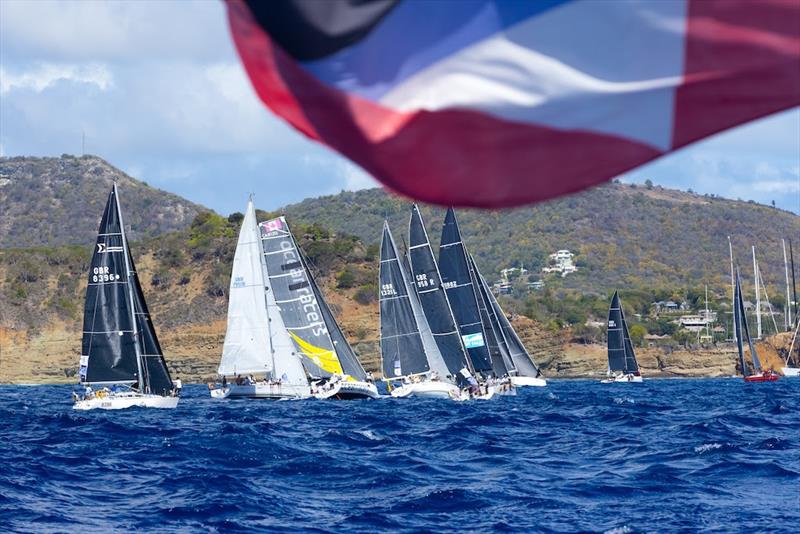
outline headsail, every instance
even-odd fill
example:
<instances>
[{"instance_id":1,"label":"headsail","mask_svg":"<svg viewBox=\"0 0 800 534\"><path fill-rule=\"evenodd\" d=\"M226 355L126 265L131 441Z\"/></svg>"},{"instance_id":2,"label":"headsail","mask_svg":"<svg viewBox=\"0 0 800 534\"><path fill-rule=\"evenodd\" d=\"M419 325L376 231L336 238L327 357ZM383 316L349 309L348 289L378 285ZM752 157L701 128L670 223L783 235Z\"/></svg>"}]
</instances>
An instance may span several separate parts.
<instances>
[{"instance_id":1,"label":"headsail","mask_svg":"<svg viewBox=\"0 0 800 534\"><path fill-rule=\"evenodd\" d=\"M173 386L150 316L127 243L116 183L108 197L91 262L85 303L81 361L79 374L82 383L139 383L140 390L146 393L167 395Z\"/></svg>"},{"instance_id":2,"label":"headsail","mask_svg":"<svg viewBox=\"0 0 800 534\"><path fill-rule=\"evenodd\" d=\"M499 325L511 360L518 376L535 377L539 377L541 373L538 366L530 355L505 314L484 278L478 272L485 295L488 297L493 312L493 316Z\"/></svg>"},{"instance_id":3,"label":"headsail","mask_svg":"<svg viewBox=\"0 0 800 534\"><path fill-rule=\"evenodd\" d=\"M266 301L266 291L262 250L253 202L249 200L242 224L233 261L230 284L226 332L221 360L218 370L219 375L230 375L254 373L271 373L273 369L273 355L271 351L270 330L276 326L270 323Z\"/></svg>"},{"instance_id":4,"label":"headsail","mask_svg":"<svg viewBox=\"0 0 800 534\"><path fill-rule=\"evenodd\" d=\"M442 285L445 289L457 325L469 358L475 371L487 373L493 370L491 357L486 342L486 334L481 317L476 289L472 281L465 247L463 243L454 210L449 207L444 222L439 250L439 267L442 279Z\"/></svg>"},{"instance_id":5,"label":"headsail","mask_svg":"<svg viewBox=\"0 0 800 534\"><path fill-rule=\"evenodd\" d=\"M446 294L442 286L440 274L418 207L414 205L411 213L409 233L410 244L409 249L410 262L418 296L432 333L451 376L457 376L460 370L469 366L467 355Z\"/></svg>"},{"instance_id":6,"label":"headsail","mask_svg":"<svg viewBox=\"0 0 800 534\"><path fill-rule=\"evenodd\" d=\"M498 376L512 375L516 373L516 369L511 358L502 328L492 307L490 299L487 293L489 289L485 288L483 279L475 264L473 257L469 254L469 263L473 284L476 289L478 297L478 305L480 310L488 347L491 357L493 372Z\"/></svg>"},{"instance_id":7,"label":"headsail","mask_svg":"<svg viewBox=\"0 0 800 534\"><path fill-rule=\"evenodd\" d=\"M625 374L636 374L639 370L625 320L618 293L615 290L609 310L608 321L607 340L608 354L608 367L610 372L621 372Z\"/></svg>"}]
</instances>

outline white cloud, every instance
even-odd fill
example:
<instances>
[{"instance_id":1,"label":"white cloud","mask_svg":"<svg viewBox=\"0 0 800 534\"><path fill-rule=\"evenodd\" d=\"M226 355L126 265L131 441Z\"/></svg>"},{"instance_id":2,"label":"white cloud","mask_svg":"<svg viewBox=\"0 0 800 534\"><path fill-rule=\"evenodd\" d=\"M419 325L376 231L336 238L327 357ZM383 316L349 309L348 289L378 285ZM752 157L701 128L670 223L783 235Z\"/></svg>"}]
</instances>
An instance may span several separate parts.
<instances>
[{"instance_id":1,"label":"white cloud","mask_svg":"<svg viewBox=\"0 0 800 534\"><path fill-rule=\"evenodd\" d=\"M113 86L113 76L107 65L100 63L74 64L40 63L32 68L21 72L13 72L0 66L0 94L4 94L16 89L31 89L36 92L40 92L59 81L69 81L93 84L101 90L105 90Z\"/></svg>"},{"instance_id":2,"label":"white cloud","mask_svg":"<svg viewBox=\"0 0 800 534\"><path fill-rule=\"evenodd\" d=\"M8 54L24 59L57 59L74 62L106 60L139 61L153 59L218 59L229 54L232 45L228 36L224 2L213 0L193 0L125 1L103 2L99 1L3 0L0 4L0 32L2 43Z\"/></svg>"}]
</instances>

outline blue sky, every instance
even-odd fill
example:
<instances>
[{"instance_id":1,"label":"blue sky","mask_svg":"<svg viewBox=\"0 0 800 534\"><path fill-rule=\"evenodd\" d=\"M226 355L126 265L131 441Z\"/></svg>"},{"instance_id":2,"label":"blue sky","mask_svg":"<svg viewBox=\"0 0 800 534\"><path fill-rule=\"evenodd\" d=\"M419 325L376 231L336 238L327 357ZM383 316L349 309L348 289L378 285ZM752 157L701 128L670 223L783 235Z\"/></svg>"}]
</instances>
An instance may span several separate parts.
<instances>
[{"instance_id":1,"label":"blue sky","mask_svg":"<svg viewBox=\"0 0 800 534\"><path fill-rule=\"evenodd\" d=\"M300 135L269 113L253 92L232 45L222 2L207 0L188 2L65 2L2 0L0 4L0 155L58 156L63 153L80 154L82 132L86 138L86 152L100 156L133 176L224 213L243 210L249 192L255 192L258 206L269 210L310 197L373 186L377 183L352 163ZM625 181L643 182L647 179L665 186L767 203L800 213L800 109L795 109L721 134L622 176Z\"/></svg>"}]
</instances>

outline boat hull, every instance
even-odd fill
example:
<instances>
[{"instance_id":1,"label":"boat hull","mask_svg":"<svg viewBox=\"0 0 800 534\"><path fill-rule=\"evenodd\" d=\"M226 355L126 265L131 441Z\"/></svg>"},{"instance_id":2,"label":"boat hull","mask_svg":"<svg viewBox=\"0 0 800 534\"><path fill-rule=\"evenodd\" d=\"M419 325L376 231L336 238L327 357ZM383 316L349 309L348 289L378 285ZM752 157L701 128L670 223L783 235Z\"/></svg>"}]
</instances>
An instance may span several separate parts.
<instances>
[{"instance_id":1,"label":"boat hull","mask_svg":"<svg viewBox=\"0 0 800 534\"><path fill-rule=\"evenodd\" d=\"M767 372L761 373L756 375L752 375L744 377L744 381L749 383L772 382L779 380L779 375L771 370Z\"/></svg>"},{"instance_id":2,"label":"boat hull","mask_svg":"<svg viewBox=\"0 0 800 534\"><path fill-rule=\"evenodd\" d=\"M785 378L786 377L800 377L800 368L788 367L782 367L781 370Z\"/></svg>"},{"instance_id":3,"label":"boat hull","mask_svg":"<svg viewBox=\"0 0 800 534\"><path fill-rule=\"evenodd\" d=\"M408 398L412 397L423 398L448 399L454 399L460 397L460 391L458 387L450 383L437 381L425 381L415 383L403 384L401 387L395 388L391 391L391 396L397 398Z\"/></svg>"},{"instance_id":4,"label":"boat hull","mask_svg":"<svg viewBox=\"0 0 800 534\"><path fill-rule=\"evenodd\" d=\"M494 394L498 396L517 396L517 388L513 382L505 382L494 385L490 388L494 390Z\"/></svg>"},{"instance_id":5,"label":"boat hull","mask_svg":"<svg viewBox=\"0 0 800 534\"><path fill-rule=\"evenodd\" d=\"M120 395L110 394L100 397L96 396L92 398L88 399L79 400L74 403L73 409L85 411L94 409L113 410L125 409L134 407L149 408L172 409L177 407L179 397L167 397L155 395L141 394L124 394Z\"/></svg>"},{"instance_id":6,"label":"boat hull","mask_svg":"<svg viewBox=\"0 0 800 534\"><path fill-rule=\"evenodd\" d=\"M510 379L512 384L517 387L544 387L548 384L544 378L531 377L523 376L511 376Z\"/></svg>"},{"instance_id":7,"label":"boat hull","mask_svg":"<svg viewBox=\"0 0 800 534\"><path fill-rule=\"evenodd\" d=\"M359 381L339 381L328 388L321 390L313 395L319 399L348 400L371 399L376 399L380 397L375 384Z\"/></svg>"},{"instance_id":8,"label":"boat hull","mask_svg":"<svg viewBox=\"0 0 800 534\"><path fill-rule=\"evenodd\" d=\"M644 378L640 375L628 374L621 375L612 377L610 377L600 382L605 384L609 383L642 383Z\"/></svg>"},{"instance_id":9,"label":"boat hull","mask_svg":"<svg viewBox=\"0 0 800 534\"><path fill-rule=\"evenodd\" d=\"M248 398L273 400L294 399L303 399L311 397L310 387L304 385L282 384L276 384L256 383L258 384L242 385L230 384L223 388L214 389L210 390L211 397L216 399L239 398Z\"/></svg>"}]
</instances>

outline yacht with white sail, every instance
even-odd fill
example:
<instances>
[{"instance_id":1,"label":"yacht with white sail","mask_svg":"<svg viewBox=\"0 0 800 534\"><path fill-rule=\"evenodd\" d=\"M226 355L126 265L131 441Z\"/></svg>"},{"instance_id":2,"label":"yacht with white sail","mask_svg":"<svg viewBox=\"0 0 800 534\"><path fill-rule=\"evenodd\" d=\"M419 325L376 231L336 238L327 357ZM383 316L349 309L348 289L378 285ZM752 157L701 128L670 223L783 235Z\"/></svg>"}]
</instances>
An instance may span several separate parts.
<instances>
[{"instance_id":1,"label":"yacht with white sail","mask_svg":"<svg viewBox=\"0 0 800 534\"><path fill-rule=\"evenodd\" d=\"M608 357L608 369L607 374L608 378L601 382L605 383L623 382L628 383L641 383L643 380L630 337L618 293L614 292L609 310L607 335Z\"/></svg>"},{"instance_id":2,"label":"yacht with white sail","mask_svg":"<svg viewBox=\"0 0 800 534\"><path fill-rule=\"evenodd\" d=\"M159 408L176 408L179 399L177 390L171 379L148 309L128 245L116 183L114 183L106 204L90 264L84 312L83 332L79 374L84 390L82 394L73 393L74 409L80 410L103 409L110 410L134 407Z\"/></svg>"},{"instance_id":3,"label":"yacht with white sail","mask_svg":"<svg viewBox=\"0 0 800 534\"><path fill-rule=\"evenodd\" d=\"M254 206L251 198L248 203L240 231L233 262L230 285L226 334L218 374L224 377L222 386L211 389L211 397L218 398L304 399L311 397L311 389L303 366L294 344L284 324L282 315L269 281Z\"/></svg>"}]
</instances>

